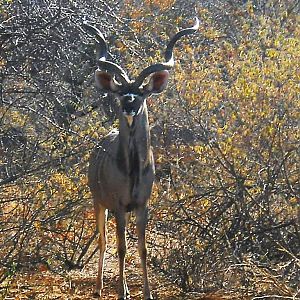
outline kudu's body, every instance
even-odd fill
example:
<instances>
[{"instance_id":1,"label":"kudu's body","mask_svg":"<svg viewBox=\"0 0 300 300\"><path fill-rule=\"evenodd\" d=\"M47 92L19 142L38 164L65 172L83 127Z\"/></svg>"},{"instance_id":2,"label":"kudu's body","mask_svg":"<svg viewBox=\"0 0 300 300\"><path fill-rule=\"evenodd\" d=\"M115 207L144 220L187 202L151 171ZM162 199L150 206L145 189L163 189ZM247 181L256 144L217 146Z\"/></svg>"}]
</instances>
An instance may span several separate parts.
<instances>
[{"instance_id":1,"label":"kudu's body","mask_svg":"<svg viewBox=\"0 0 300 300\"><path fill-rule=\"evenodd\" d=\"M100 298L103 286L103 271L106 246L106 228L107 210L111 210L116 217L118 254L119 258L119 274L118 295L119 299L129 299L129 293L124 272L126 248L126 213L135 211L138 240L138 247L143 273L144 286L143 291L144 299L152 299L148 281L146 259L147 255L145 233L148 216L147 202L150 197L154 179L154 162L151 148L147 107L145 99L152 93L159 93L163 91L167 84L169 74L168 70L172 68L174 63L172 51L177 40L182 36L193 33L198 29L199 23L197 18L196 23L193 27L178 32L169 42L165 55L166 62L152 65L143 70L135 81L130 81L123 69L112 62L106 61L107 47L104 38L100 31L91 25L85 24L85 28L96 36L99 68L95 74L96 85L103 91L113 93L120 99L119 118L119 131L114 131L107 135L92 153L89 166L88 181L93 196L97 228L99 232L99 245L100 253L96 286L96 293ZM150 75L148 83L144 84L144 80Z\"/></svg>"}]
</instances>

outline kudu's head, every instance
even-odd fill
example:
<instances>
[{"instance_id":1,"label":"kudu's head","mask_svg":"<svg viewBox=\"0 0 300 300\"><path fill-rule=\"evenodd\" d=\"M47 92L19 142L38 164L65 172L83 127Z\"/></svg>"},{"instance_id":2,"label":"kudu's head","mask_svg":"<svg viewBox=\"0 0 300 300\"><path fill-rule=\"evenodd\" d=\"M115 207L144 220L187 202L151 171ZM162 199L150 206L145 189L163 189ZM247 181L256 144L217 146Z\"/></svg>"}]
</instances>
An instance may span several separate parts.
<instances>
[{"instance_id":1,"label":"kudu's head","mask_svg":"<svg viewBox=\"0 0 300 300\"><path fill-rule=\"evenodd\" d=\"M118 65L110 61L106 61L107 51L107 45L102 33L95 27L84 22L84 27L96 37L97 57L98 68L95 72L95 79L97 87L102 91L115 94L120 99L121 111L127 120L129 127L133 122L134 118L142 112L144 100L151 94L157 94L162 92L167 86L169 75L169 71L174 65L173 50L176 43L183 36L194 33L199 27L199 21L197 17L194 26L180 31L169 41L165 53L165 62L151 65L144 69L135 80L130 80L125 71Z\"/></svg>"}]
</instances>

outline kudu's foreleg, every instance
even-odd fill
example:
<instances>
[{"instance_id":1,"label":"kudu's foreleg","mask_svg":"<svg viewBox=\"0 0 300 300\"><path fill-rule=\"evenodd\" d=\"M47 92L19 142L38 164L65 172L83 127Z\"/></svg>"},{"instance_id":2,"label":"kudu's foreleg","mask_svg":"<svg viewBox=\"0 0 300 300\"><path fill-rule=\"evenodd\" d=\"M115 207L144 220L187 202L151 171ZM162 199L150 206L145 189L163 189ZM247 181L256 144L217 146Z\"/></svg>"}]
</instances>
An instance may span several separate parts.
<instances>
[{"instance_id":1,"label":"kudu's foreleg","mask_svg":"<svg viewBox=\"0 0 300 300\"><path fill-rule=\"evenodd\" d=\"M148 276L147 265L146 260L147 262L147 254L146 241L145 234L148 218L148 208L144 207L136 210L136 219L137 223L136 225L137 229L138 241L138 251L140 256L142 269L143 271L143 293L144 299L150 300L153 299L150 290Z\"/></svg>"},{"instance_id":2,"label":"kudu's foreleg","mask_svg":"<svg viewBox=\"0 0 300 300\"><path fill-rule=\"evenodd\" d=\"M127 247L126 240L126 216L125 212L120 212L116 214L117 246L119 261L119 271L118 292L118 299L129 299L130 297L125 275L125 259Z\"/></svg>"},{"instance_id":3,"label":"kudu's foreleg","mask_svg":"<svg viewBox=\"0 0 300 300\"><path fill-rule=\"evenodd\" d=\"M95 209L96 223L99 234L98 243L100 255L99 256L98 269L98 273L96 283L95 296L97 296L101 298L101 295L103 287L103 273L105 260L106 242L106 230L107 212L107 208L106 210L103 206L96 204L95 205Z\"/></svg>"}]
</instances>

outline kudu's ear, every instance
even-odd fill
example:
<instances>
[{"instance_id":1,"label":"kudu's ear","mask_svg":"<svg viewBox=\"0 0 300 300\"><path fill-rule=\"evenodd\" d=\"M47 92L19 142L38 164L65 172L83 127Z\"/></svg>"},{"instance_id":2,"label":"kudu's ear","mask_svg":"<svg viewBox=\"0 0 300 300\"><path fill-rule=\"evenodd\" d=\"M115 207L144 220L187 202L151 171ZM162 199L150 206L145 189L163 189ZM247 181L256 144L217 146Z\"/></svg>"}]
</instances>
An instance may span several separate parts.
<instances>
[{"instance_id":1,"label":"kudu's ear","mask_svg":"<svg viewBox=\"0 0 300 300\"><path fill-rule=\"evenodd\" d=\"M109 73L98 70L96 70L95 73L95 81L97 86L101 91L108 92L118 92L119 90L119 86L114 79L113 75L112 75Z\"/></svg>"},{"instance_id":2,"label":"kudu's ear","mask_svg":"<svg viewBox=\"0 0 300 300\"><path fill-rule=\"evenodd\" d=\"M143 88L143 90L147 93L152 93L157 94L162 92L166 87L168 83L169 73L167 70L162 70L164 71L159 71L152 74L149 81Z\"/></svg>"}]
</instances>

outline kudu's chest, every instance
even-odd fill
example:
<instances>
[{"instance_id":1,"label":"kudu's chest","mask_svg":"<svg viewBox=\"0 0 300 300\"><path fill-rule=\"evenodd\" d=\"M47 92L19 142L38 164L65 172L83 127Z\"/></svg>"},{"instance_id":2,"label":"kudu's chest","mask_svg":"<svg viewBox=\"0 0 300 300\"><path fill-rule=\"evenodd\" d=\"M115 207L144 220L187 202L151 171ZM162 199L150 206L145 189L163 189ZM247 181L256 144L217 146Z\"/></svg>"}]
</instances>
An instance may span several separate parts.
<instances>
[{"instance_id":1,"label":"kudu's chest","mask_svg":"<svg viewBox=\"0 0 300 300\"><path fill-rule=\"evenodd\" d=\"M154 179L154 167L152 151L148 144L142 138L136 139L128 139L125 144L121 142L119 134L114 134L107 136L97 148L92 156L90 163L89 180L89 184L93 193L103 205L113 211L117 209L121 206L127 211L131 211L140 205L146 202L150 196ZM97 174L96 179L93 174Z\"/></svg>"}]
</instances>

